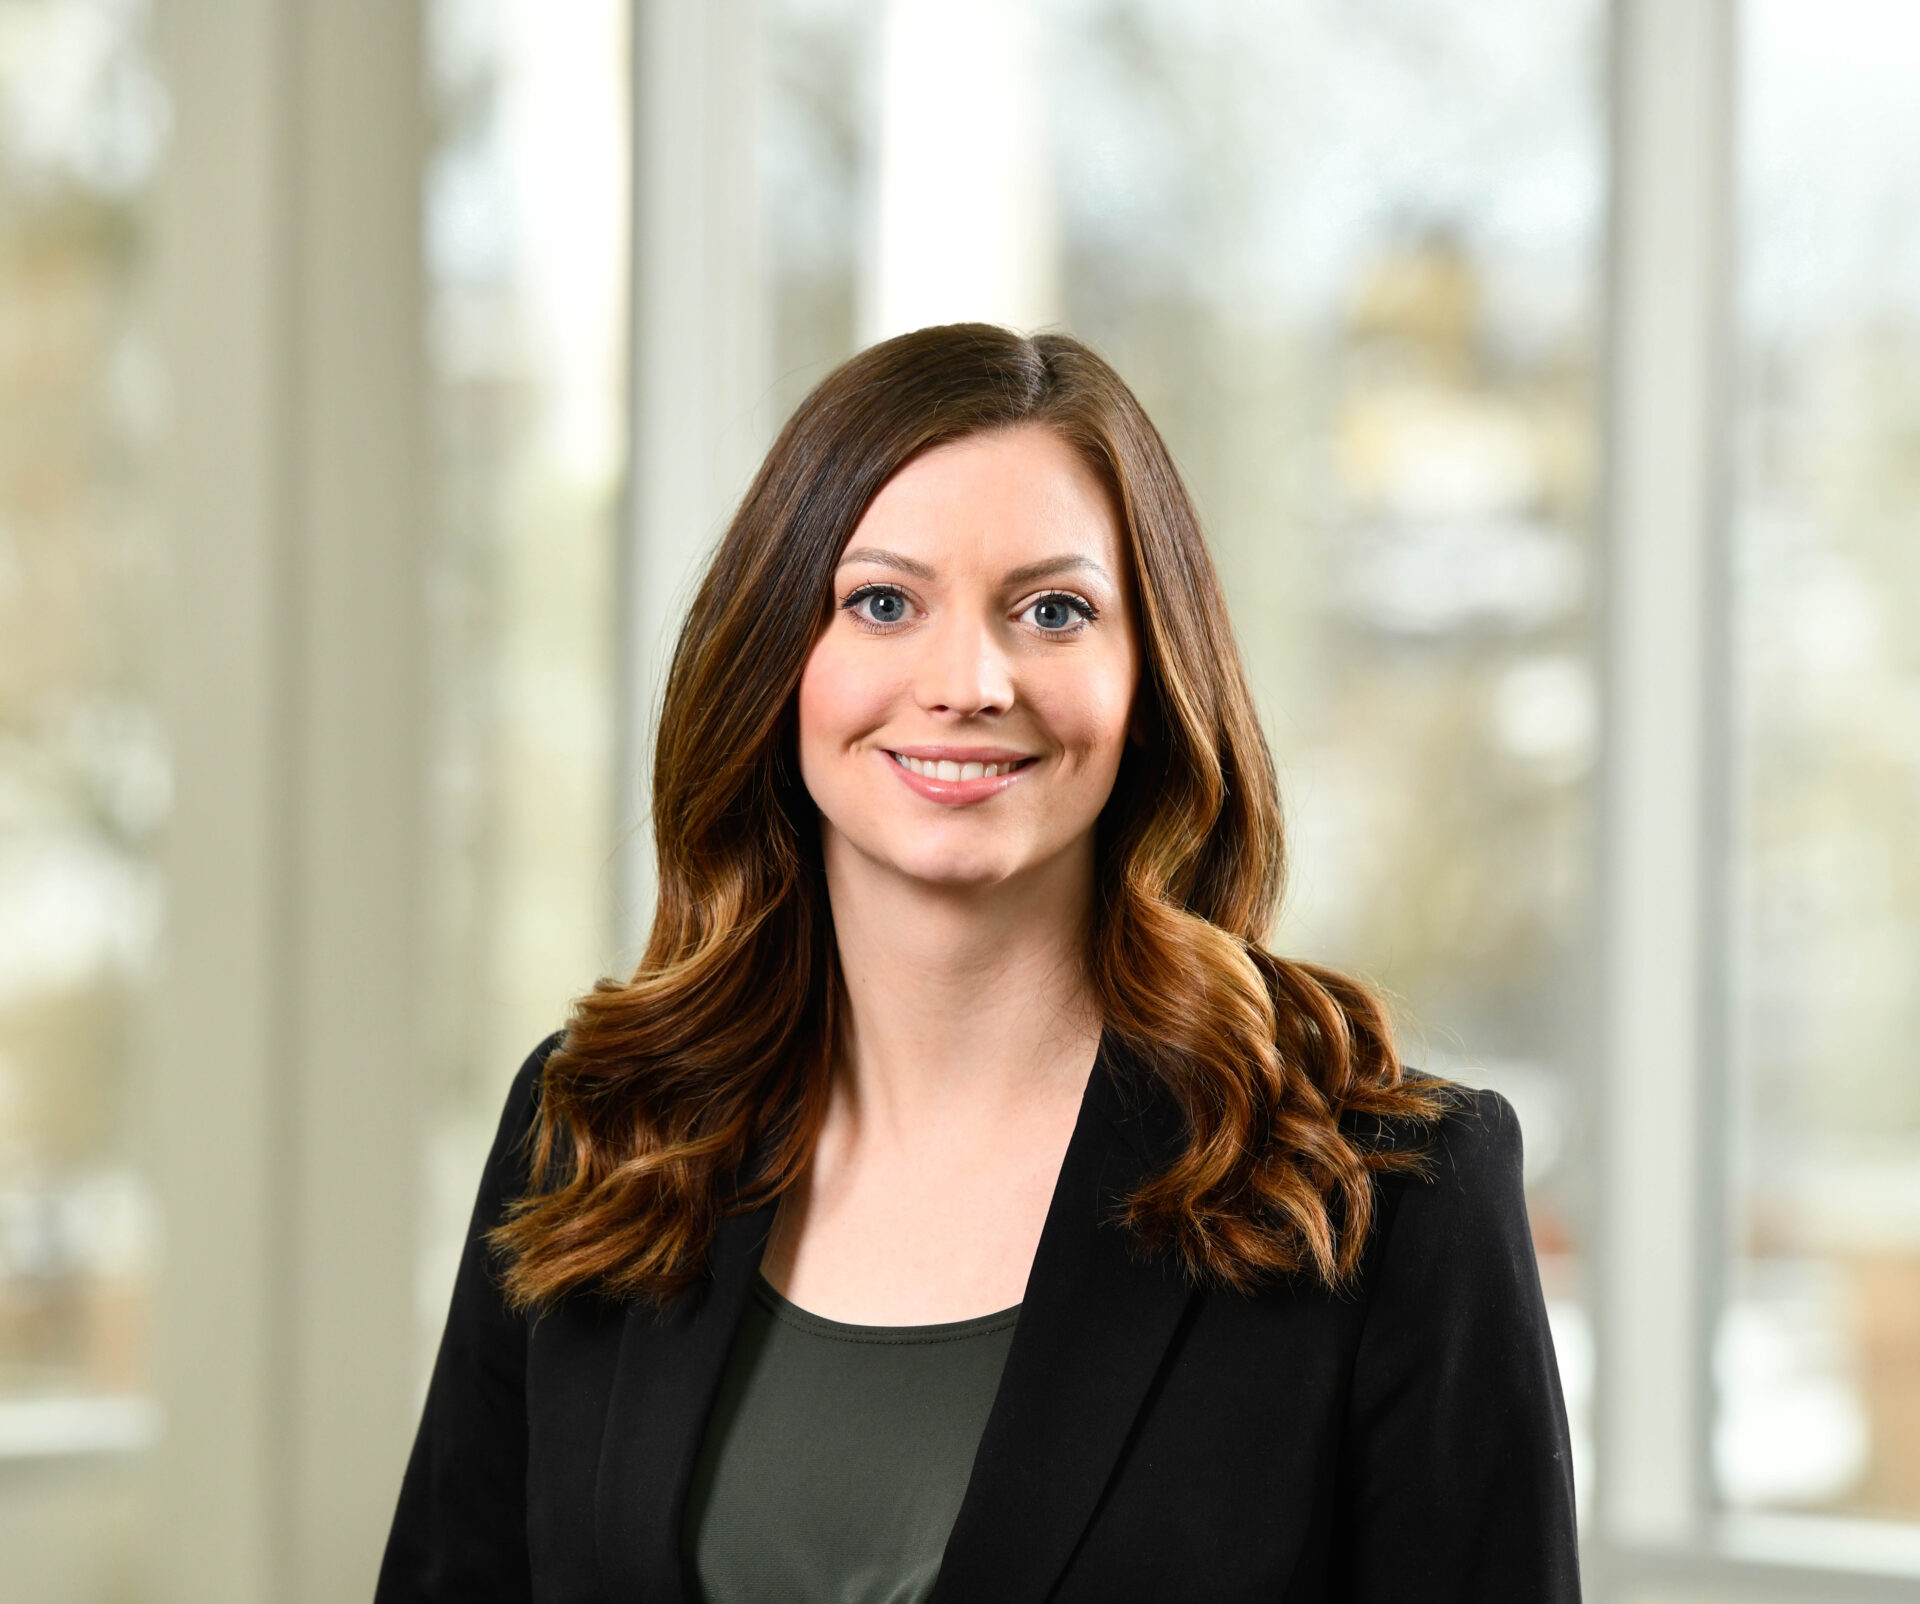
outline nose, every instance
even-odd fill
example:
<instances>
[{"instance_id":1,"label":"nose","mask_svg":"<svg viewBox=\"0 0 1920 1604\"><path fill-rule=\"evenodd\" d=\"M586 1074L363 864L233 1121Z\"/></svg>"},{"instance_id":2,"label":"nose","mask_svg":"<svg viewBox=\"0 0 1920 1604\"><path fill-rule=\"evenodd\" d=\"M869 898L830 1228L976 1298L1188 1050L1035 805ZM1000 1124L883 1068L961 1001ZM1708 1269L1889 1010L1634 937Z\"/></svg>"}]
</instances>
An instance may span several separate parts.
<instances>
[{"instance_id":1,"label":"nose","mask_svg":"<svg viewBox=\"0 0 1920 1604\"><path fill-rule=\"evenodd\" d=\"M917 693L921 706L929 712L964 718L1008 711L1014 699L1013 671L1004 644L992 620L964 617L951 613L922 635L923 655L917 667Z\"/></svg>"}]
</instances>

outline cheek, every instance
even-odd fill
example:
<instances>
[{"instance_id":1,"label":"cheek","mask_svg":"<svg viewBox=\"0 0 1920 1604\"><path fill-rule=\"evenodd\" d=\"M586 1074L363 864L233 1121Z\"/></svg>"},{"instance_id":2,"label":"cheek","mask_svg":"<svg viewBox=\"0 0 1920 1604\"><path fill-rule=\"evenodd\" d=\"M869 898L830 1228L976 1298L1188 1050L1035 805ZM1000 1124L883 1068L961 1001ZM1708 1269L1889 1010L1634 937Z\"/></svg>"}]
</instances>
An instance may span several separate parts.
<instances>
[{"instance_id":1,"label":"cheek","mask_svg":"<svg viewBox=\"0 0 1920 1604\"><path fill-rule=\"evenodd\" d=\"M882 721L889 695L870 668L864 673L830 632L817 643L808 659L798 687L797 706L799 745L804 763L809 754L822 760Z\"/></svg>"},{"instance_id":2,"label":"cheek","mask_svg":"<svg viewBox=\"0 0 1920 1604\"><path fill-rule=\"evenodd\" d=\"M1117 763L1126 742L1136 679L1129 659L1106 666L1102 672L1080 674L1054 688L1045 715L1061 744L1081 754L1087 764Z\"/></svg>"}]
</instances>

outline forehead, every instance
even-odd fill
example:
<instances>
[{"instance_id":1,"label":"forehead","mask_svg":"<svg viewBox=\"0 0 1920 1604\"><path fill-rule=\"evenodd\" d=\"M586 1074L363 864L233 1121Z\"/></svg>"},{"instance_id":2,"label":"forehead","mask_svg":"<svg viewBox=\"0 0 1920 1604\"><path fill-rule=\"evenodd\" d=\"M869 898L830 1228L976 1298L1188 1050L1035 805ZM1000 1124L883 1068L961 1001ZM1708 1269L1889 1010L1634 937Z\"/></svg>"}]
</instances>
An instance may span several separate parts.
<instances>
[{"instance_id":1,"label":"forehead","mask_svg":"<svg viewBox=\"0 0 1920 1604\"><path fill-rule=\"evenodd\" d=\"M1124 544L1118 515L1106 486L1075 447L1049 428L1028 426L963 437L928 451L899 471L880 491L861 520L850 545L877 545L942 566L978 562L1010 567L1035 558L1076 554L1094 558L1118 577L1123 572Z\"/></svg>"}]
</instances>

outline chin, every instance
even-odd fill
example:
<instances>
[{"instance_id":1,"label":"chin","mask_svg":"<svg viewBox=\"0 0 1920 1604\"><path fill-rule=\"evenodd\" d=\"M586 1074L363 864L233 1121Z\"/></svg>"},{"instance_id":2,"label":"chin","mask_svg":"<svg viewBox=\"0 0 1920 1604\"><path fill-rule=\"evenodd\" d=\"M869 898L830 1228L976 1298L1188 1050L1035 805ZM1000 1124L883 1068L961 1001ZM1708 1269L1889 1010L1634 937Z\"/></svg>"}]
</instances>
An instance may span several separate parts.
<instances>
[{"instance_id":1,"label":"chin","mask_svg":"<svg viewBox=\"0 0 1920 1604\"><path fill-rule=\"evenodd\" d=\"M844 847L874 870L926 888L958 892L970 889L985 889L1044 874L1072 850L1072 840L1056 840L1052 831L1036 832L1025 819L989 820L979 817L930 820L860 819L852 829L833 830Z\"/></svg>"},{"instance_id":2,"label":"chin","mask_svg":"<svg viewBox=\"0 0 1920 1604\"><path fill-rule=\"evenodd\" d=\"M996 885L1016 876L1023 865L1007 861L998 854L937 852L933 853L889 855L891 866L903 877L931 886L955 890Z\"/></svg>"}]
</instances>

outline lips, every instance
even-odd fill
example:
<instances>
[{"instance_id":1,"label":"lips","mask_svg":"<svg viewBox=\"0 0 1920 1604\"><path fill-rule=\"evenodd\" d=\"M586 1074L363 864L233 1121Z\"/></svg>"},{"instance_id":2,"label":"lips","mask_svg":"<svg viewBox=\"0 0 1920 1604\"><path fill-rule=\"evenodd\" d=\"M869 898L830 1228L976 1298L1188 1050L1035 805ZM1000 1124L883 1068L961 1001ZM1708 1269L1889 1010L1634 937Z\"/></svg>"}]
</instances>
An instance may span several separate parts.
<instances>
[{"instance_id":1,"label":"lips","mask_svg":"<svg viewBox=\"0 0 1920 1604\"><path fill-rule=\"evenodd\" d=\"M951 782L994 777L1015 770L1034 760L1025 758L1003 761L985 761L975 758L961 760L922 758L894 751L894 760L910 772L927 777Z\"/></svg>"},{"instance_id":2,"label":"lips","mask_svg":"<svg viewBox=\"0 0 1920 1604\"><path fill-rule=\"evenodd\" d=\"M904 749L888 749L884 753L890 767L909 789L928 800L951 805L973 804L999 794L1013 784L1038 760L1032 755L1006 749L990 748L919 747Z\"/></svg>"}]
</instances>

